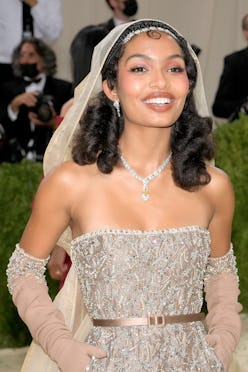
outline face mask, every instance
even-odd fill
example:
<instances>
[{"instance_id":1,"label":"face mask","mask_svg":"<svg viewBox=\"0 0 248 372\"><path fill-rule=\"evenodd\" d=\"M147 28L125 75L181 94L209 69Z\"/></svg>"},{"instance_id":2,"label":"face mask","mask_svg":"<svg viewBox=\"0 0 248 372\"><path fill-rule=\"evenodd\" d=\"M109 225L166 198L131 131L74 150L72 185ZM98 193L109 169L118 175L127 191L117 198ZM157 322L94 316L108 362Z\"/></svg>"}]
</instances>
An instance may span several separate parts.
<instances>
[{"instance_id":1,"label":"face mask","mask_svg":"<svg viewBox=\"0 0 248 372\"><path fill-rule=\"evenodd\" d=\"M125 6L123 10L123 12L126 16L131 17L135 15L137 11L138 7L136 0L126 0L124 4L125 4Z\"/></svg>"},{"instance_id":2,"label":"face mask","mask_svg":"<svg viewBox=\"0 0 248 372\"><path fill-rule=\"evenodd\" d=\"M20 64L21 72L22 70L22 74L23 78L25 76L31 78L31 79L36 77L39 73L39 72L37 68L37 63L32 63L34 64Z\"/></svg>"}]
</instances>

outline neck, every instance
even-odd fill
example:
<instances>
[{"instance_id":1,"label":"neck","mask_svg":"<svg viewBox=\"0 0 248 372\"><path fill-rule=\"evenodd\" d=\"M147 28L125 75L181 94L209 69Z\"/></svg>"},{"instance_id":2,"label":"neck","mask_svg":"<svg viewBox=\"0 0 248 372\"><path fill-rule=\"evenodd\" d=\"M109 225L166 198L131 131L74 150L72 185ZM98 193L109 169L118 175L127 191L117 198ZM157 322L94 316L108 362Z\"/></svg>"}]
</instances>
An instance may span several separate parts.
<instances>
[{"instance_id":1,"label":"neck","mask_svg":"<svg viewBox=\"0 0 248 372\"><path fill-rule=\"evenodd\" d=\"M127 22L129 21L129 17L125 15L121 12L119 11L115 11L113 14L113 18L117 20L123 22L121 23Z\"/></svg>"},{"instance_id":2,"label":"neck","mask_svg":"<svg viewBox=\"0 0 248 372\"><path fill-rule=\"evenodd\" d=\"M162 128L147 128L140 130L135 130L132 127L132 133L133 134L129 135L129 131L125 129L121 137L119 142L119 146L120 150L127 161L138 171L142 174L145 175L151 172L163 163L163 162L168 156L170 152L169 139L170 141L170 130Z\"/></svg>"}]
</instances>

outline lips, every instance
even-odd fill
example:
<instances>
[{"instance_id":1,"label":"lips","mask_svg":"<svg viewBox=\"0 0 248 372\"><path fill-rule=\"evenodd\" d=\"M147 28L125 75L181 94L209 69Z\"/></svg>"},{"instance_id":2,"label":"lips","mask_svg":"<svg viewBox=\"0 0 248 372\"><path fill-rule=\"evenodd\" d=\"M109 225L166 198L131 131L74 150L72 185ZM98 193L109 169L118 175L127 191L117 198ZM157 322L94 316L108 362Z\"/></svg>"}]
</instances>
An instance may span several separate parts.
<instances>
[{"instance_id":1,"label":"lips","mask_svg":"<svg viewBox=\"0 0 248 372\"><path fill-rule=\"evenodd\" d=\"M174 101L175 99L171 94L158 92L156 93L154 93L144 98L143 103L149 106L153 109L158 110L165 109L167 110L171 105Z\"/></svg>"}]
</instances>

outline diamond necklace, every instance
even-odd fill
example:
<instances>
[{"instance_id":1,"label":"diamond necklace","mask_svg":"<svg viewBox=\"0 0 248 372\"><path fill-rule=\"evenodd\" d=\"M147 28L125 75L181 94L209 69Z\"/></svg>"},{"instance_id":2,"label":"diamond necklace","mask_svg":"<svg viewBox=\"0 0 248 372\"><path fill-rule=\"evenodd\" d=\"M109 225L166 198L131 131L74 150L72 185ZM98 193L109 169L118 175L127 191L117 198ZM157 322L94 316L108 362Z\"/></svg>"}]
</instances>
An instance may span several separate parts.
<instances>
[{"instance_id":1,"label":"diamond necklace","mask_svg":"<svg viewBox=\"0 0 248 372\"><path fill-rule=\"evenodd\" d=\"M144 178L140 177L134 170L127 162L123 156L120 150L119 149L119 153L121 161L124 167L139 181L143 183L142 193L141 197L143 201L147 201L150 197L149 192L149 182L159 175L165 168L169 162L171 158L171 152L169 155L159 167L152 173L148 176Z\"/></svg>"}]
</instances>

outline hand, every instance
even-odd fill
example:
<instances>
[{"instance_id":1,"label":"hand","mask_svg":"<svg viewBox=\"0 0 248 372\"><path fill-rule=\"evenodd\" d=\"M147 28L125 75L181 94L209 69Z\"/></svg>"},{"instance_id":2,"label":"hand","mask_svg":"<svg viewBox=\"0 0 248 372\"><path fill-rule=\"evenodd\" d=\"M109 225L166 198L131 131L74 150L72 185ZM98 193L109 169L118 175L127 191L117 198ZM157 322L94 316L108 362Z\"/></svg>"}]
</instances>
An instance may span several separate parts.
<instances>
[{"instance_id":1,"label":"hand","mask_svg":"<svg viewBox=\"0 0 248 372\"><path fill-rule=\"evenodd\" d=\"M23 2L30 6L31 7L32 7L38 4L38 0L23 0Z\"/></svg>"},{"instance_id":2,"label":"hand","mask_svg":"<svg viewBox=\"0 0 248 372\"><path fill-rule=\"evenodd\" d=\"M20 106L23 105L27 106L28 107L33 107L36 105L37 101L38 92L34 92L30 93L25 92L18 95L12 100L10 104L11 108L14 112L19 111Z\"/></svg>"},{"instance_id":3,"label":"hand","mask_svg":"<svg viewBox=\"0 0 248 372\"><path fill-rule=\"evenodd\" d=\"M65 261L66 254L65 250L61 247L57 245L56 245L53 250L49 261L47 266L48 268L49 273L51 277L52 278L56 280L61 280L63 277L68 268L68 265L64 263Z\"/></svg>"},{"instance_id":4,"label":"hand","mask_svg":"<svg viewBox=\"0 0 248 372\"><path fill-rule=\"evenodd\" d=\"M224 331L222 335L218 334L208 334L206 337L207 341L214 349L215 353L217 357L221 362L225 368L226 370L230 364L232 359L232 355L233 351L231 345L227 342L228 338L225 337L225 333Z\"/></svg>"},{"instance_id":5,"label":"hand","mask_svg":"<svg viewBox=\"0 0 248 372\"><path fill-rule=\"evenodd\" d=\"M64 117L67 112L72 105L73 103L73 98L71 98L71 99L64 103L64 104L61 109L60 114L61 117Z\"/></svg>"},{"instance_id":6,"label":"hand","mask_svg":"<svg viewBox=\"0 0 248 372\"><path fill-rule=\"evenodd\" d=\"M65 339L61 341L63 344L63 350L62 347L63 353L60 352L54 356L55 360L58 365L59 369L64 372L79 372L88 371L90 367L91 361L97 358L99 359L108 357L105 351L98 347L73 339L68 340Z\"/></svg>"},{"instance_id":7,"label":"hand","mask_svg":"<svg viewBox=\"0 0 248 372\"><path fill-rule=\"evenodd\" d=\"M40 120L38 117L36 113L30 111L28 115L29 118L35 125L40 126L46 126L50 127L55 130L57 128L58 124L56 119L57 115L57 114L52 106L50 108L52 112L52 118L49 120L45 122Z\"/></svg>"},{"instance_id":8,"label":"hand","mask_svg":"<svg viewBox=\"0 0 248 372\"><path fill-rule=\"evenodd\" d=\"M91 361L95 359L96 358L100 358L98 359L104 358L107 356L106 352L99 348L89 344L85 343L84 342L85 350L85 356L83 361L82 359L84 371L88 371Z\"/></svg>"}]
</instances>

